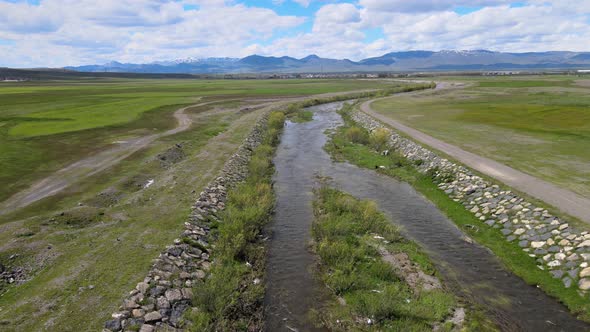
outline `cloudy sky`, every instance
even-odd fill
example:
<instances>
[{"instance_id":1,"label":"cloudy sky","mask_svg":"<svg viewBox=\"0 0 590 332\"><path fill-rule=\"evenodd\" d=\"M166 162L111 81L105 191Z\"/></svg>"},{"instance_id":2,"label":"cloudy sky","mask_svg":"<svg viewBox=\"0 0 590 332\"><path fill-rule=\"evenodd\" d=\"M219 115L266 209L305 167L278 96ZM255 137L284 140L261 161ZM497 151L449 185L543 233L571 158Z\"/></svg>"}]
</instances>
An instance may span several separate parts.
<instances>
[{"instance_id":1,"label":"cloudy sky","mask_svg":"<svg viewBox=\"0 0 590 332\"><path fill-rule=\"evenodd\" d=\"M309 54L316 54L323 57L359 59L400 50L484 49L516 52L557 50L590 51L590 0L535 0L525 1L483 0L211 0L0 0L0 66L25 67L80 65L114 61L140 63L191 57L242 57L252 54L303 57Z\"/></svg>"}]
</instances>

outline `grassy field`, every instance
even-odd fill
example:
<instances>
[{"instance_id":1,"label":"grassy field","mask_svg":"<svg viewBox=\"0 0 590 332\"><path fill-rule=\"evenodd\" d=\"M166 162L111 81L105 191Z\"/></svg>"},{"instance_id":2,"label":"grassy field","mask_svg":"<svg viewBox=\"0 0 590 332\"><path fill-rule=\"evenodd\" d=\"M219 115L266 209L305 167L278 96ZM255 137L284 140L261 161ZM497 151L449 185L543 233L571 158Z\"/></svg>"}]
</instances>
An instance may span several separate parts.
<instances>
[{"instance_id":1,"label":"grassy field","mask_svg":"<svg viewBox=\"0 0 590 332\"><path fill-rule=\"evenodd\" d=\"M531 285L536 285L545 291L549 295L558 299L568 307L574 315L583 320L590 321L590 303L573 288L565 288L560 280L552 278L550 274L537 268L537 263L515 243L507 243L501 233L492 228L476 228L470 227L481 222L461 204L450 199L437 185L430 176L418 172L414 164L397 153L392 153L388 156L383 156L376 152L374 145L367 132L357 127L350 127L354 124L347 118L347 126L339 128L326 148L335 158L349 161L361 167L374 169L374 165L384 165L385 169L379 171L385 174L407 182L434 204L468 236L491 250L509 270ZM481 317L473 320L474 331L485 329L489 324ZM355 135L351 135L351 128L355 128L359 131Z\"/></svg>"},{"instance_id":2,"label":"grassy field","mask_svg":"<svg viewBox=\"0 0 590 332\"><path fill-rule=\"evenodd\" d=\"M379 112L439 139L461 147L466 150L501 162L537 177L547 180L585 196L590 196L590 118L590 89L587 82L576 77L562 76L516 77L457 77L441 79L457 82L466 82L470 84L467 88L429 92L424 94L400 96L374 103L372 107Z\"/></svg>"},{"instance_id":3,"label":"grassy field","mask_svg":"<svg viewBox=\"0 0 590 332\"><path fill-rule=\"evenodd\" d=\"M0 264L8 268L23 267L25 283L18 285L0 282L0 331L72 331L99 330L129 290L144 277L154 257L180 234L191 207L202 188L217 175L223 164L239 145L262 111L254 109L239 111L240 106L252 105L252 98L271 98L388 87L390 83L345 80L293 81L104 80L3 84L0 88L0 181L0 200L74 161L111 146L113 142L162 132L177 125L171 114L181 106L211 101L216 104L189 109L187 113L193 122L189 130L153 141L149 146L103 172L81 180L58 194L34 203L14 213L0 217ZM148 180L154 181L150 188L144 188ZM162 155L169 157L163 162Z\"/></svg>"},{"instance_id":4,"label":"grassy field","mask_svg":"<svg viewBox=\"0 0 590 332\"><path fill-rule=\"evenodd\" d=\"M0 187L0 201L29 185L33 181L43 177L85 156L110 146L117 141L163 131L174 126L176 121L170 115L179 107L204 101L246 98L286 96L298 96L366 89L384 88L391 83L350 80L159 80L100 79L88 81L68 81L9 83L0 85L0 168L0 183L6 184Z\"/></svg>"}]
</instances>

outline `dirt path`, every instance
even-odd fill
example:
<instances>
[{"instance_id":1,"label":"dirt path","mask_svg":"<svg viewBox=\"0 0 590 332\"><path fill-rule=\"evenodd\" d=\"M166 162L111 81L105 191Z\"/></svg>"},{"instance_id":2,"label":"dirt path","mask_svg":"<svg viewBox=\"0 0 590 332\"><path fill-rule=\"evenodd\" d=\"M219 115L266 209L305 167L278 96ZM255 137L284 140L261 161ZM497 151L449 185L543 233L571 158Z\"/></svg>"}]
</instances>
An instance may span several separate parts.
<instances>
[{"instance_id":1,"label":"dirt path","mask_svg":"<svg viewBox=\"0 0 590 332\"><path fill-rule=\"evenodd\" d=\"M177 121L177 126L169 130L162 133L150 135L119 142L116 146L80 160L63 168L44 179L34 184L30 187L14 195L0 204L0 215L6 214L31 204L42 199L53 195L68 187L79 180L96 174L120 162L134 153L144 148L155 140L159 138L176 134L186 130L192 125L192 118L186 113L186 109L202 106L217 102L214 101L191 105L176 110L173 115ZM205 115L211 111L201 113Z\"/></svg>"},{"instance_id":2,"label":"dirt path","mask_svg":"<svg viewBox=\"0 0 590 332\"><path fill-rule=\"evenodd\" d=\"M375 101L390 98L397 98L392 96L368 101L361 105L362 111L387 124L420 142L441 151L469 167L506 184L518 190L545 202L568 214L590 223L590 199L568 190L527 174L495 161L464 150L454 145L449 144L403 124L373 110L370 105ZM461 86L439 83L436 89L444 89L457 88ZM426 93L422 91L414 94Z\"/></svg>"}]
</instances>

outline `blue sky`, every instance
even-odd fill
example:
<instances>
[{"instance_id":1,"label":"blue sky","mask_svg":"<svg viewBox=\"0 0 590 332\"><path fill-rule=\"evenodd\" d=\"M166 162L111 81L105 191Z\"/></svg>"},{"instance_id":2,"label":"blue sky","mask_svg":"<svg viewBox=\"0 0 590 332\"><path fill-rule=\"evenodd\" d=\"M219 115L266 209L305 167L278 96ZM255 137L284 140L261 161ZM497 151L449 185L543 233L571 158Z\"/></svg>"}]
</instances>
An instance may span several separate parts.
<instances>
[{"instance_id":1,"label":"blue sky","mask_svg":"<svg viewBox=\"0 0 590 332\"><path fill-rule=\"evenodd\" d=\"M401 50L485 49L516 52L557 50L590 51L590 0L562 1L540 0L517 1L493 0L199 0L0 0L0 66L29 67L78 65L114 61L141 63L192 57L241 57L253 54L302 57L315 53L321 57L360 59Z\"/></svg>"}]
</instances>

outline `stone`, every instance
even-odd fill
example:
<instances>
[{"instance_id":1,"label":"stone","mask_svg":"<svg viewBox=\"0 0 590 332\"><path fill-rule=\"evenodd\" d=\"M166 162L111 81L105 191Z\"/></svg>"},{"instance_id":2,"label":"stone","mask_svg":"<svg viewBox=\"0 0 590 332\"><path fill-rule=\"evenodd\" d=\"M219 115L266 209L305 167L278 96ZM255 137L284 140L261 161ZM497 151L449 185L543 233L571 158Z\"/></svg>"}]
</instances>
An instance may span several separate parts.
<instances>
[{"instance_id":1,"label":"stone","mask_svg":"<svg viewBox=\"0 0 590 332\"><path fill-rule=\"evenodd\" d=\"M557 260L554 260L550 262L547 265L550 267L554 267L561 266L561 261Z\"/></svg>"},{"instance_id":2,"label":"stone","mask_svg":"<svg viewBox=\"0 0 590 332\"><path fill-rule=\"evenodd\" d=\"M136 289L143 294L144 294L148 291L149 287L149 284L144 282L141 282L137 284Z\"/></svg>"},{"instance_id":3,"label":"stone","mask_svg":"<svg viewBox=\"0 0 590 332\"><path fill-rule=\"evenodd\" d=\"M590 279L584 278L579 280L578 285L581 290L586 290L590 289Z\"/></svg>"},{"instance_id":4,"label":"stone","mask_svg":"<svg viewBox=\"0 0 590 332\"><path fill-rule=\"evenodd\" d=\"M545 244L545 242L543 241L535 241L531 242L531 247L535 249L543 247Z\"/></svg>"},{"instance_id":5,"label":"stone","mask_svg":"<svg viewBox=\"0 0 590 332\"><path fill-rule=\"evenodd\" d=\"M511 242L516 239L516 236L512 235L509 236L505 239L509 242Z\"/></svg>"},{"instance_id":6,"label":"stone","mask_svg":"<svg viewBox=\"0 0 590 332\"><path fill-rule=\"evenodd\" d=\"M519 242L519 246L523 248L527 247L529 243L527 240L523 240Z\"/></svg>"},{"instance_id":7,"label":"stone","mask_svg":"<svg viewBox=\"0 0 590 332\"><path fill-rule=\"evenodd\" d=\"M162 296L157 299L157 308L160 309L165 309L170 308L170 302L168 301L166 297Z\"/></svg>"},{"instance_id":8,"label":"stone","mask_svg":"<svg viewBox=\"0 0 590 332\"><path fill-rule=\"evenodd\" d=\"M561 281L563 281L565 288L570 288L572 284L572 279L568 277L566 277Z\"/></svg>"},{"instance_id":9,"label":"stone","mask_svg":"<svg viewBox=\"0 0 590 332\"><path fill-rule=\"evenodd\" d=\"M162 315L157 311L153 311L147 314L146 314L144 318L147 323L154 322L156 322L162 319Z\"/></svg>"},{"instance_id":10,"label":"stone","mask_svg":"<svg viewBox=\"0 0 590 332\"><path fill-rule=\"evenodd\" d=\"M182 294L180 290L178 289L170 289L165 292L165 296L167 300L171 303L178 301L182 299Z\"/></svg>"},{"instance_id":11,"label":"stone","mask_svg":"<svg viewBox=\"0 0 590 332\"><path fill-rule=\"evenodd\" d=\"M133 317L137 318L142 317L145 315L145 311L142 309L134 309L132 312Z\"/></svg>"},{"instance_id":12,"label":"stone","mask_svg":"<svg viewBox=\"0 0 590 332\"><path fill-rule=\"evenodd\" d=\"M553 277L554 278L559 279L563 277L564 273L562 270L552 270L554 271L550 271L550 273Z\"/></svg>"},{"instance_id":13,"label":"stone","mask_svg":"<svg viewBox=\"0 0 590 332\"><path fill-rule=\"evenodd\" d=\"M136 302L132 300L126 300L128 299L124 300L124 304L123 305L124 309L130 310L141 307L136 303Z\"/></svg>"},{"instance_id":14,"label":"stone","mask_svg":"<svg viewBox=\"0 0 590 332\"><path fill-rule=\"evenodd\" d=\"M155 326L147 324L143 324L140 329L139 332L154 332L155 330Z\"/></svg>"},{"instance_id":15,"label":"stone","mask_svg":"<svg viewBox=\"0 0 590 332\"><path fill-rule=\"evenodd\" d=\"M578 275L579 269L577 268L573 269L572 269L568 271L568 275L573 279L576 279Z\"/></svg>"},{"instance_id":16,"label":"stone","mask_svg":"<svg viewBox=\"0 0 590 332\"><path fill-rule=\"evenodd\" d=\"M580 278L590 277L590 267L587 267L582 270L581 271L579 277L580 275Z\"/></svg>"},{"instance_id":17,"label":"stone","mask_svg":"<svg viewBox=\"0 0 590 332\"><path fill-rule=\"evenodd\" d=\"M110 320L105 323L105 329L112 331L118 331L122 330L122 326L121 321L120 319L113 319L115 320Z\"/></svg>"},{"instance_id":18,"label":"stone","mask_svg":"<svg viewBox=\"0 0 590 332\"><path fill-rule=\"evenodd\" d=\"M523 228L520 228L514 231L515 236L516 235L520 235L526 232L527 231Z\"/></svg>"},{"instance_id":19,"label":"stone","mask_svg":"<svg viewBox=\"0 0 590 332\"><path fill-rule=\"evenodd\" d=\"M590 240L586 240L584 241L577 246L578 248L585 247L589 247L590 245Z\"/></svg>"}]
</instances>

